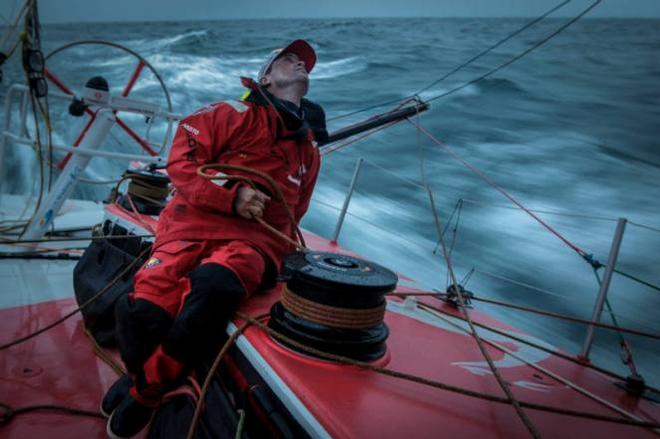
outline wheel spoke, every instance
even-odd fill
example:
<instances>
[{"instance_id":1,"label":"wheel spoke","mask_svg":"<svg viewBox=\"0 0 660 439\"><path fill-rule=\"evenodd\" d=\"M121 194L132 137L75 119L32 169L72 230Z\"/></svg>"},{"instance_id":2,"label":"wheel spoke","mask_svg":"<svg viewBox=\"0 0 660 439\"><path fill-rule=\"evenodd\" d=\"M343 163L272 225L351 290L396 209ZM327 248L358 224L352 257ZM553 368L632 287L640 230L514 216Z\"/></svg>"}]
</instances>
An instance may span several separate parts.
<instances>
[{"instance_id":1,"label":"wheel spoke","mask_svg":"<svg viewBox=\"0 0 660 439\"><path fill-rule=\"evenodd\" d=\"M154 156L158 156L157 152L153 150L146 140L143 139L136 133L124 122L117 115L116 120L117 124L126 131L128 135L136 141L149 155Z\"/></svg>"},{"instance_id":2,"label":"wheel spoke","mask_svg":"<svg viewBox=\"0 0 660 439\"><path fill-rule=\"evenodd\" d=\"M138 78L141 72L145 66L144 61L140 60L127 84L126 85L121 95L125 97L129 94Z\"/></svg>"},{"instance_id":3,"label":"wheel spoke","mask_svg":"<svg viewBox=\"0 0 660 439\"><path fill-rule=\"evenodd\" d=\"M75 96L72 90L62 81L48 69L44 67L44 74L48 80L49 80L58 88L63 92L68 95ZM85 112L91 116L94 116L94 112L86 107Z\"/></svg>"},{"instance_id":4,"label":"wheel spoke","mask_svg":"<svg viewBox=\"0 0 660 439\"><path fill-rule=\"evenodd\" d=\"M66 94L73 95L74 93L56 76L48 69L44 67L44 74L46 77L48 79L58 88L63 92Z\"/></svg>"},{"instance_id":5,"label":"wheel spoke","mask_svg":"<svg viewBox=\"0 0 660 439\"><path fill-rule=\"evenodd\" d=\"M74 147L78 147L95 119L97 113L92 113L92 114L86 125L80 133L77 138L73 145ZM72 156L72 152L68 152L65 156L60 162L57 166L61 171L64 168Z\"/></svg>"},{"instance_id":6,"label":"wheel spoke","mask_svg":"<svg viewBox=\"0 0 660 439\"><path fill-rule=\"evenodd\" d=\"M44 67L44 73L45 77L64 93L70 95L74 96L74 94L70 88L52 72L48 69ZM96 114L88 108L84 108L86 113L91 116L88 122L78 136L73 146L78 147L95 118ZM64 168L72 156L72 152L68 152L65 156L58 164L57 166L60 170Z\"/></svg>"}]
</instances>

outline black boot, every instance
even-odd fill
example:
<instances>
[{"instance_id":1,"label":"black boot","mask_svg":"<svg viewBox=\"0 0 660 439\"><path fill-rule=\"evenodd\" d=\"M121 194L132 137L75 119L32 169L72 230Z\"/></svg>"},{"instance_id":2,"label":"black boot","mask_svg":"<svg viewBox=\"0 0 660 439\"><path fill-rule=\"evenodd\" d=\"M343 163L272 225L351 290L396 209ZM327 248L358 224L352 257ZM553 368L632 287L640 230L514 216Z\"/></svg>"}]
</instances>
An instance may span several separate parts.
<instances>
[{"instance_id":1,"label":"black boot","mask_svg":"<svg viewBox=\"0 0 660 439\"><path fill-rule=\"evenodd\" d=\"M101 403L100 409L102 414L106 417L110 417L111 414L115 409L129 393L130 388L133 383L133 381L128 374L124 374L112 385L106 393Z\"/></svg>"},{"instance_id":2,"label":"black boot","mask_svg":"<svg viewBox=\"0 0 660 439\"><path fill-rule=\"evenodd\" d=\"M113 439L124 439L133 437L139 433L149 424L155 409L139 402L129 394L121 402L112 413L108 420L106 430L109 437Z\"/></svg>"}]
</instances>

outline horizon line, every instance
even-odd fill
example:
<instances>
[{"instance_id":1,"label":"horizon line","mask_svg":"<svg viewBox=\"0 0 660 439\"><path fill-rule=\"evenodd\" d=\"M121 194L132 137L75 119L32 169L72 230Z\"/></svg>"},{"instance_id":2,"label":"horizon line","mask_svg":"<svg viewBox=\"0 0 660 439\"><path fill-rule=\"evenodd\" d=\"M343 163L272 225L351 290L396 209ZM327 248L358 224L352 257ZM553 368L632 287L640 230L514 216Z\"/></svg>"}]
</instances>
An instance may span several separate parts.
<instances>
[{"instance_id":1,"label":"horizon line","mask_svg":"<svg viewBox=\"0 0 660 439\"><path fill-rule=\"evenodd\" d=\"M103 24L158 23L201 22L244 21L264 21L287 20L345 20L368 19L532 19L536 16L349 16L337 16L335 17L259 17L252 18L248 17L232 18L204 18L166 19L144 20L140 19L132 20L131 19L119 21L93 21L89 20L77 21L49 21L41 20L42 25L77 24ZM602 16L598 17L583 17L580 21L589 20L660 20L660 16L656 17L628 16L623 17L615 16ZM565 16L548 17L547 19L569 19L573 16L567 15ZM0 24L0 28L7 27L7 24Z\"/></svg>"}]
</instances>

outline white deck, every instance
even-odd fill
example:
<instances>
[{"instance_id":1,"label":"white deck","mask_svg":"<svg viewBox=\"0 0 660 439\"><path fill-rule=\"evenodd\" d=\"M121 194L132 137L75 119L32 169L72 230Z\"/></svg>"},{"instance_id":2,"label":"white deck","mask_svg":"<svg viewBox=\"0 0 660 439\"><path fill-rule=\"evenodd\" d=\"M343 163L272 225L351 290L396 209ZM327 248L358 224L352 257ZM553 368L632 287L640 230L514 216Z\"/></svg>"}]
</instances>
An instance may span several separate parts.
<instances>
[{"instance_id":1,"label":"white deck","mask_svg":"<svg viewBox=\"0 0 660 439\"><path fill-rule=\"evenodd\" d=\"M73 296L73 279L72 273L76 260L16 259L7 258L0 260L0 308L6 308L20 306ZM97 202L78 200L67 200L54 222L54 229L59 232L82 231L81 236L87 234L86 230L103 220L103 205ZM0 221L26 220L34 210L36 198L17 195L2 194L0 201ZM0 244L0 252L9 253L28 252L44 248L62 249L77 248L81 251L89 245L89 240L66 241L43 243L14 245ZM15 235L2 235L2 239L12 240L18 237Z\"/></svg>"}]
</instances>

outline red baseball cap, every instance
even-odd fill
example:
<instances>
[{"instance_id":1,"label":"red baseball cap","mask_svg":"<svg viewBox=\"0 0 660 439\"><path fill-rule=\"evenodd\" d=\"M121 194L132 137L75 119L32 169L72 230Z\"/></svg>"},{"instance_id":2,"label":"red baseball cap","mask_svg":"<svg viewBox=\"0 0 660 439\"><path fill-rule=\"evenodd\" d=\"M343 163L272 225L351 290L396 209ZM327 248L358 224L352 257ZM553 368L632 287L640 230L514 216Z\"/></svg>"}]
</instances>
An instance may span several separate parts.
<instances>
[{"instance_id":1,"label":"red baseball cap","mask_svg":"<svg viewBox=\"0 0 660 439\"><path fill-rule=\"evenodd\" d=\"M298 58L304 62L306 71L310 74L316 62L316 55L314 50L310 44L304 40L299 39L292 42L284 48L279 48L272 51L260 69L257 79L259 82L271 66L273 62L281 56L288 53L292 53L298 56Z\"/></svg>"}]
</instances>

